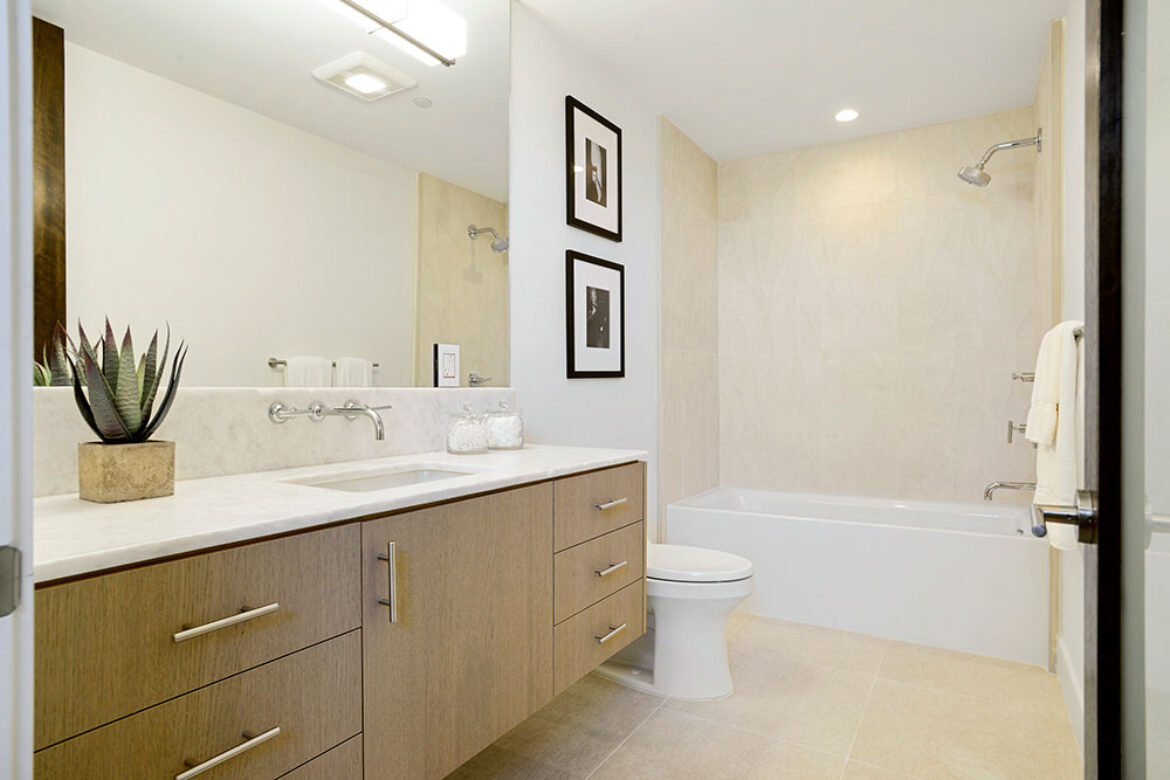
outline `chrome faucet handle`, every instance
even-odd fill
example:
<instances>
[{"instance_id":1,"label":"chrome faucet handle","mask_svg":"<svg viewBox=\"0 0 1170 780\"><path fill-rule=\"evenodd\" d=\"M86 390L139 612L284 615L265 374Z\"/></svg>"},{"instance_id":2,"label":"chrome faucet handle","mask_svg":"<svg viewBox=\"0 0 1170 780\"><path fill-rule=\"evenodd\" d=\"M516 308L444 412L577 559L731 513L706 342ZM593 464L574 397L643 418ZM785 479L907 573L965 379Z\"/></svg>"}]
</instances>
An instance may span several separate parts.
<instances>
[{"instance_id":1,"label":"chrome faucet handle","mask_svg":"<svg viewBox=\"0 0 1170 780\"><path fill-rule=\"evenodd\" d=\"M468 381L469 385L473 387L477 387L485 384L491 381L493 377L485 377L473 372L469 374Z\"/></svg>"}]
</instances>

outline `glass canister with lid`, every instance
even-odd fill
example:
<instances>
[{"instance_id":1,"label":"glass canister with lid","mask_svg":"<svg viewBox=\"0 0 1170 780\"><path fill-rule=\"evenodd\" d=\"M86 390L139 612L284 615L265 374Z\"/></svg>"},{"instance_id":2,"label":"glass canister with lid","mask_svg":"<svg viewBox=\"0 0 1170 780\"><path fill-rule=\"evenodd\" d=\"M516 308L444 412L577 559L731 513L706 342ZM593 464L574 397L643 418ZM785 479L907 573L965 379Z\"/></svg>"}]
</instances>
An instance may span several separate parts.
<instances>
[{"instance_id":1,"label":"glass canister with lid","mask_svg":"<svg viewBox=\"0 0 1170 780\"><path fill-rule=\"evenodd\" d=\"M464 404L464 412L454 415L448 430L447 445L447 452L454 454L480 454L488 451L488 416L472 412L469 404Z\"/></svg>"},{"instance_id":2,"label":"glass canister with lid","mask_svg":"<svg viewBox=\"0 0 1170 780\"><path fill-rule=\"evenodd\" d=\"M523 421L520 411L510 409L506 402L501 401L499 410L489 413L487 421L489 448L499 450L512 450L522 448L524 444Z\"/></svg>"}]
</instances>

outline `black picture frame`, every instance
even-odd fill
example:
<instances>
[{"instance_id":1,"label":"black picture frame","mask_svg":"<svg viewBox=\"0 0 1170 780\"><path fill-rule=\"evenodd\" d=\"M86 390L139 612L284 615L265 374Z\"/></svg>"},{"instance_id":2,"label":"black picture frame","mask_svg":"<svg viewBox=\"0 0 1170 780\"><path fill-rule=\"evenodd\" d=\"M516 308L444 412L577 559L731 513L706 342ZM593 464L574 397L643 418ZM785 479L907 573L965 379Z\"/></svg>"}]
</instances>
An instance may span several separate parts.
<instances>
[{"instance_id":1,"label":"black picture frame","mask_svg":"<svg viewBox=\"0 0 1170 780\"><path fill-rule=\"evenodd\" d=\"M625 378L625 300L624 267L620 264L572 250L567 250L565 255L566 263L566 331L567 377L571 379ZM616 273L616 283L609 288L595 288L605 292L606 333L596 332L588 321L590 315L584 298L577 289L577 263L593 265ZM602 369L583 367L577 351L598 348L587 342L599 335L606 340L606 350L617 355L617 367L613 369ZM581 344L577 337L578 316L583 317L586 344ZM607 343L613 332L612 324L615 320L619 325L614 344ZM616 306L612 306L612 297L616 290L618 300Z\"/></svg>"},{"instance_id":2,"label":"black picture frame","mask_svg":"<svg viewBox=\"0 0 1170 780\"><path fill-rule=\"evenodd\" d=\"M618 126L572 96L565 97L566 155L566 218L569 225L617 242L622 242L623 218L622 195L622 131ZM612 135L605 139L586 138L586 144L597 143L602 161L600 169L603 173L601 192L595 197L589 196L588 183L584 188L585 200L579 199L576 187L577 174L585 175L587 166L592 169L593 161L576 160L577 140L577 113L585 115L600 125ZM606 209L616 209L616 231L588 220L578 207L578 200L592 201ZM611 149L615 152L616 176L603 175L610 169L605 162ZM599 141L603 141L610 146L604 146Z\"/></svg>"}]
</instances>

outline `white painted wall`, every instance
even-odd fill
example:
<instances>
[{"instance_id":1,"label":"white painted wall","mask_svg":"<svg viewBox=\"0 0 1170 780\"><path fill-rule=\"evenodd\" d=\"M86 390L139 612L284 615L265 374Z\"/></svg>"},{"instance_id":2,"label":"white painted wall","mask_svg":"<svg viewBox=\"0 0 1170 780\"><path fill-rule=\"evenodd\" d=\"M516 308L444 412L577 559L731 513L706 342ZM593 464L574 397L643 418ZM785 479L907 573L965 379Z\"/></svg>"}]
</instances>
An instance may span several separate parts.
<instances>
[{"instance_id":1,"label":"white painted wall","mask_svg":"<svg viewBox=\"0 0 1170 780\"><path fill-rule=\"evenodd\" d=\"M655 112L622 88L622 80L576 49L523 6L513 2L510 179L511 378L525 411L527 431L536 442L637 448L649 451L648 517L656 517L657 490L659 239L658 135ZM565 292L565 252L569 248L625 265L626 321L626 377L622 379L566 379ZM624 235L620 244L566 225L564 96L571 94L622 128Z\"/></svg>"},{"instance_id":2,"label":"white painted wall","mask_svg":"<svg viewBox=\"0 0 1170 780\"><path fill-rule=\"evenodd\" d=\"M0 204L0 299L0 409L0 545L13 545L22 551L25 561L32 561L32 392L30 383L32 330L32 98L31 27L27 0L6 2L0 15L0 96ZM32 780L33 668L34 627L32 563L24 566L20 586L22 603L12 615L0 619L0 777L4 780Z\"/></svg>"},{"instance_id":3,"label":"white painted wall","mask_svg":"<svg viewBox=\"0 0 1170 780\"><path fill-rule=\"evenodd\" d=\"M260 386L280 384L283 377L266 366L267 357L309 354L363 356L382 363L374 379L382 385L412 385L416 249L416 175L413 171L302 131L67 42L66 49L66 123L68 306L71 330L79 318L96 330L108 313L117 328L130 324L141 339L168 320L175 334L186 338L191 348L183 381L188 386Z\"/></svg>"},{"instance_id":4,"label":"white painted wall","mask_svg":"<svg viewBox=\"0 0 1170 780\"><path fill-rule=\"evenodd\" d=\"M1085 0L1070 0L1065 23L1063 185L1062 288L1061 319L1083 319L1085 310L1085 142L1085 83L1086 15ZM1060 581L1060 626L1057 649L1057 670L1068 709L1079 743L1083 746L1084 680L1084 557L1079 550L1061 552Z\"/></svg>"}]
</instances>

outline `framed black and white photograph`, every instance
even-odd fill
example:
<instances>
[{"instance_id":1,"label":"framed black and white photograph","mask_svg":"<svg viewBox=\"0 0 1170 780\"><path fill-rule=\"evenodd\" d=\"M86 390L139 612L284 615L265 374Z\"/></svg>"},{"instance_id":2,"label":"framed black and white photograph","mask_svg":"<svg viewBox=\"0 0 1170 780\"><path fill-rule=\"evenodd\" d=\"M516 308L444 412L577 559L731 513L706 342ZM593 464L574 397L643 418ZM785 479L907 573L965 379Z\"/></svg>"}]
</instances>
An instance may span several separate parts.
<instances>
[{"instance_id":1,"label":"framed black and white photograph","mask_svg":"<svg viewBox=\"0 0 1170 780\"><path fill-rule=\"evenodd\" d=\"M616 263L569 250L566 254L567 334L567 378L616 378L625 376L624 321L624 267Z\"/></svg>"},{"instance_id":2,"label":"framed black and white photograph","mask_svg":"<svg viewBox=\"0 0 1170 780\"><path fill-rule=\"evenodd\" d=\"M616 241L622 241L621 164L621 129L571 96L566 96L567 213L567 224Z\"/></svg>"}]
</instances>

